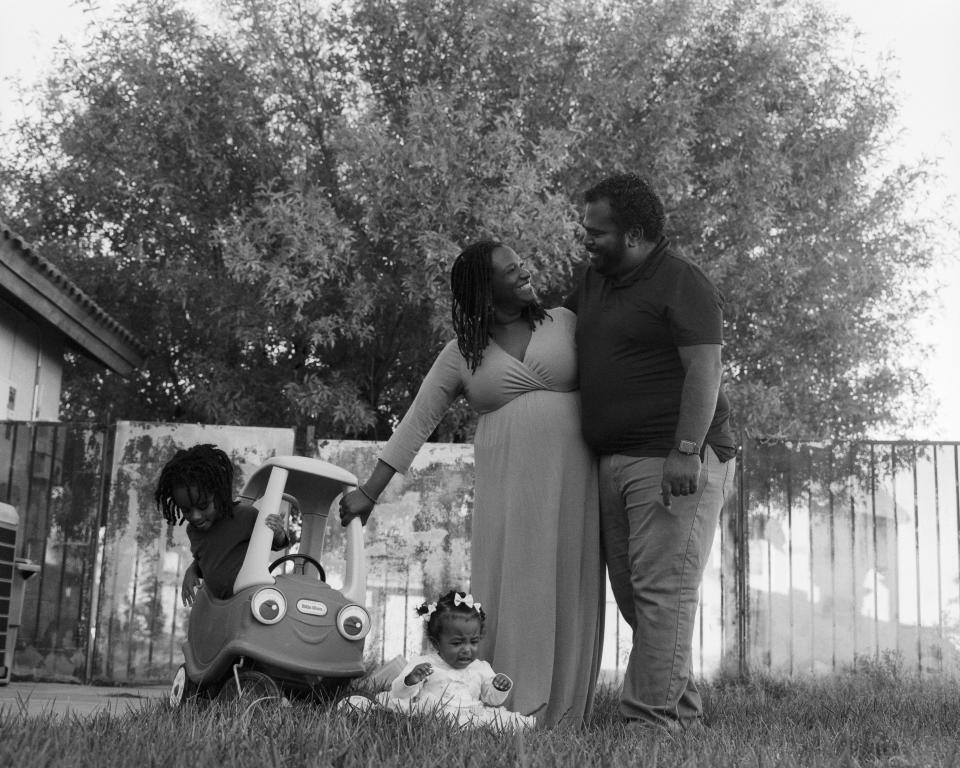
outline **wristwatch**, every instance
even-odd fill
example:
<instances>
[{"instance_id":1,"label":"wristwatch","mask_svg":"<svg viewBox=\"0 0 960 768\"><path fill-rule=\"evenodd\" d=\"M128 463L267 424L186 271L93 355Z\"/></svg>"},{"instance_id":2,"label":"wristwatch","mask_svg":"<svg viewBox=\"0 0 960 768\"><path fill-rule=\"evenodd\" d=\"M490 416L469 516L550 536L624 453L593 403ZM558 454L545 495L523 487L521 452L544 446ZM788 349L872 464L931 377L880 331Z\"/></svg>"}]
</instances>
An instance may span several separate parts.
<instances>
[{"instance_id":1,"label":"wristwatch","mask_svg":"<svg viewBox=\"0 0 960 768\"><path fill-rule=\"evenodd\" d=\"M699 446L695 441L685 440L680 440L675 449L681 454L686 455L699 455Z\"/></svg>"}]
</instances>

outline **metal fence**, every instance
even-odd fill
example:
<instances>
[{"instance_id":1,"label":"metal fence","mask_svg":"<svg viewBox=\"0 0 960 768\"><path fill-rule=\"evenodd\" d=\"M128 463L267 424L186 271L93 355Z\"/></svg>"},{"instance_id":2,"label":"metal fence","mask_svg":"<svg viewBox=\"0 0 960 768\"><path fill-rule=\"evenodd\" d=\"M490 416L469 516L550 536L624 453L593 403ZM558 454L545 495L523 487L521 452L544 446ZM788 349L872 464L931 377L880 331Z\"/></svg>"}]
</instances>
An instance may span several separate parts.
<instances>
[{"instance_id":1,"label":"metal fence","mask_svg":"<svg viewBox=\"0 0 960 768\"><path fill-rule=\"evenodd\" d=\"M744 441L738 468L738 492L724 510L703 583L693 666L702 676L763 670L780 675L828 673L860 664L896 662L921 674L956 674L960 669L960 492L957 443L863 443L839 445ZM4 422L0 424L0 500L17 507L23 521L18 554L42 564L40 574L28 581L13 675L56 680L166 681L178 663L187 614L179 603L179 584L190 554L182 528L166 531L152 505L150 490L163 457L175 446L203 439L225 446L243 473L273 452L293 451L292 430L121 423L111 428L62 423ZM469 445L426 445L411 471L388 486L381 509L368 527L369 603L376 624L366 646L373 662L421 651L422 631L411 607L447 585L466 585L469 574L469 516L472 509L472 451ZM307 451L363 476L374 463L379 446L366 442L320 441ZM607 605L603 668L618 675L630 650L630 636L611 599ZM338 571L339 526L330 526L327 570L335 584Z\"/></svg>"},{"instance_id":2,"label":"metal fence","mask_svg":"<svg viewBox=\"0 0 960 768\"><path fill-rule=\"evenodd\" d=\"M95 607L98 556L99 514L105 503L107 453L110 447L107 430L90 425L30 422L1 422L0 427L0 499L16 508L20 516L19 555L44 566L26 584L22 618L13 668L41 668L46 679L75 679L84 675L92 628L91 609Z\"/></svg>"},{"instance_id":3,"label":"metal fence","mask_svg":"<svg viewBox=\"0 0 960 768\"><path fill-rule=\"evenodd\" d=\"M827 672L871 662L897 663L920 674L960 672L960 491L957 443L903 442L866 442L849 445L821 445L778 443L747 443L743 452L742 514L746 533L744 556L748 594L745 645L748 666L786 672Z\"/></svg>"}]
</instances>

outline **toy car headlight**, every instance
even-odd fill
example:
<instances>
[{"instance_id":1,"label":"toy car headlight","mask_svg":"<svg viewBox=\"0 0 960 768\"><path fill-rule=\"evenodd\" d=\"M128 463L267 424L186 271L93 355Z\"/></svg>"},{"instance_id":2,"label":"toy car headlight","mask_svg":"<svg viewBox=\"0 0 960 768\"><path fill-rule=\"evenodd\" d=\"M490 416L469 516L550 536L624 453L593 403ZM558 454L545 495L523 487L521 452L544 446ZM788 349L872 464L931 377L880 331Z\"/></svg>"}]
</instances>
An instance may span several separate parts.
<instances>
[{"instance_id":1,"label":"toy car headlight","mask_svg":"<svg viewBox=\"0 0 960 768\"><path fill-rule=\"evenodd\" d=\"M371 618L365 609L358 605L346 605L339 611L336 622L338 630L343 637L349 640L361 640L369 633L371 626Z\"/></svg>"},{"instance_id":2,"label":"toy car headlight","mask_svg":"<svg viewBox=\"0 0 960 768\"><path fill-rule=\"evenodd\" d=\"M256 620L264 624L275 624L284 618L287 609L286 601L282 593L275 588L264 588L255 593L251 601L251 611Z\"/></svg>"}]
</instances>

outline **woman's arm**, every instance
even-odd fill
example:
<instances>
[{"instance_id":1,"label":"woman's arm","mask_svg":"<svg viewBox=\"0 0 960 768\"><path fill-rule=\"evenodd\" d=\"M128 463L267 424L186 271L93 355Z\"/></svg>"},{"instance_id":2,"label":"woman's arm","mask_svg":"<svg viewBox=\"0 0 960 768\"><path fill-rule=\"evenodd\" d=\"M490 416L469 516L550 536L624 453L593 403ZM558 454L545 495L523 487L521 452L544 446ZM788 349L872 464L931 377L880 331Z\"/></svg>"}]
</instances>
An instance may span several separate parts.
<instances>
[{"instance_id":1,"label":"woman's arm","mask_svg":"<svg viewBox=\"0 0 960 768\"><path fill-rule=\"evenodd\" d=\"M342 525L346 525L355 517L359 516L362 524L366 525L368 519L375 506L376 501L396 472L393 468L381 459L378 459L376 466L366 482L356 489L344 495L340 503L340 517Z\"/></svg>"},{"instance_id":2,"label":"woman's arm","mask_svg":"<svg viewBox=\"0 0 960 768\"><path fill-rule=\"evenodd\" d=\"M360 516L362 524L366 523L380 495L396 472L405 473L416 454L444 416L451 404L462 391L462 379L463 359L454 340L445 346L424 379L413 402L384 448L375 468L367 480L356 489L344 495L340 503L341 524L346 525L355 517Z\"/></svg>"}]
</instances>

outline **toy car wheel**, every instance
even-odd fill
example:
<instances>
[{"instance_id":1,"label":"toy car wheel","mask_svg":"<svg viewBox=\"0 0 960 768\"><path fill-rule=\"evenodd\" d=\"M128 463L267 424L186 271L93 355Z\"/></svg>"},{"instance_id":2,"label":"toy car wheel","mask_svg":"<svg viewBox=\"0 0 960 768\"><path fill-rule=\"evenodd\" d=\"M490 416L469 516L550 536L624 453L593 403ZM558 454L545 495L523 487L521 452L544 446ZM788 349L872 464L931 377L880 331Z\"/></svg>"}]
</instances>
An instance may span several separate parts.
<instances>
[{"instance_id":1,"label":"toy car wheel","mask_svg":"<svg viewBox=\"0 0 960 768\"><path fill-rule=\"evenodd\" d=\"M175 674L171 687L168 700L171 707L176 708L182 707L190 698L196 695L198 687L187 675L186 670L184 665L180 665Z\"/></svg>"},{"instance_id":2,"label":"toy car wheel","mask_svg":"<svg viewBox=\"0 0 960 768\"><path fill-rule=\"evenodd\" d=\"M269 676L262 672L255 670L243 670L238 672L236 681L231 674L224 683L219 695L219 699L224 702L249 704L260 703L266 704L274 701L279 704L282 700L281 692L276 682ZM240 686L238 691L238 681Z\"/></svg>"}]
</instances>

